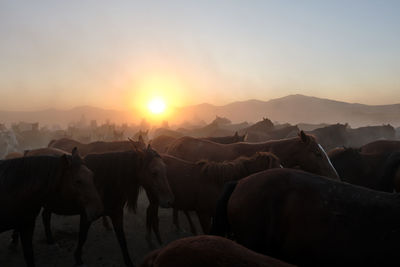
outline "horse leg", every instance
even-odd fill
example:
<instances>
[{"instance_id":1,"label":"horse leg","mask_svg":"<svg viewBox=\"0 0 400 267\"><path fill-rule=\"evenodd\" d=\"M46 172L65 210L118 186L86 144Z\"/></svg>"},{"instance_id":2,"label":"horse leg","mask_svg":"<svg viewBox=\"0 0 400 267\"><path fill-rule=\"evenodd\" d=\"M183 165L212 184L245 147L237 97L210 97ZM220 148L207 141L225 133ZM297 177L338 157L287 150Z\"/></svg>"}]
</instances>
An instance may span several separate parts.
<instances>
[{"instance_id":1,"label":"horse leg","mask_svg":"<svg viewBox=\"0 0 400 267\"><path fill-rule=\"evenodd\" d=\"M185 214L187 219L189 223L192 234L197 235L197 231L195 226L191 218L190 213L186 210L184 210L184 214Z\"/></svg>"},{"instance_id":2,"label":"horse leg","mask_svg":"<svg viewBox=\"0 0 400 267\"><path fill-rule=\"evenodd\" d=\"M110 224L108 219L107 216L103 215L102 218L102 223L104 227L107 231L111 231L112 229L111 224Z\"/></svg>"},{"instance_id":3,"label":"horse leg","mask_svg":"<svg viewBox=\"0 0 400 267\"><path fill-rule=\"evenodd\" d=\"M35 220L34 220L29 223L23 225L19 230L20 235L21 239L21 243L23 248L23 252L27 267L33 267L35 266L34 259L33 248L32 241L35 224Z\"/></svg>"},{"instance_id":4,"label":"horse leg","mask_svg":"<svg viewBox=\"0 0 400 267\"><path fill-rule=\"evenodd\" d=\"M81 214L80 219L79 235L78 244L74 254L75 260L77 266L83 265L82 256L82 250L83 246L86 241L88 233L91 224L92 223L87 220L86 215Z\"/></svg>"},{"instance_id":5,"label":"horse leg","mask_svg":"<svg viewBox=\"0 0 400 267\"><path fill-rule=\"evenodd\" d=\"M152 223L151 225L156 237L159 244L160 245L162 245L163 242L162 241L159 228L158 208L158 205L154 205L152 215Z\"/></svg>"},{"instance_id":6,"label":"horse leg","mask_svg":"<svg viewBox=\"0 0 400 267\"><path fill-rule=\"evenodd\" d=\"M211 226L211 216L208 214L204 212L202 212L196 211L198 217L204 234L208 234L210 232Z\"/></svg>"},{"instance_id":7,"label":"horse leg","mask_svg":"<svg viewBox=\"0 0 400 267\"><path fill-rule=\"evenodd\" d=\"M42 219L45 231L46 238L47 242L47 244L51 245L55 244L55 243L51 230L51 213L48 209L44 209L42 212Z\"/></svg>"},{"instance_id":8,"label":"horse leg","mask_svg":"<svg viewBox=\"0 0 400 267\"><path fill-rule=\"evenodd\" d=\"M19 240L19 234L18 230L13 230L11 237L10 244L9 242L8 249L11 250L16 251L18 246Z\"/></svg>"},{"instance_id":9,"label":"horse leg","mask_svg":"<svg viewBox=\"0 0 400 267\"><path fill-rule=\"evenodd\" d=\"M173 223L176 227L177 232L178 231L181 231L180 224L179 225L179 220L178 215L179 217L179 213L178 209L174 208L173 209Z\"/></svg>"},{"instance_id":10,"label":"horse leg","mask_svg":"<svg viewBox=\"0 0 400 267\"><path fill-rule=\"evenodd\" d=\"M158 205L154 203L150 203L147 209L146 214L146 239L150 248L153 248L153 245L151 241L151 235L152 231L154 232L156 237L159 244L160 245L162 245L162 241L159 229L158 207Z\"/></svg>"},{"instance_id":11,"label":"horse leg","mask_svg":"<svg viewBox=\"0 0 400 267\"><path fill-rule=\"evenodd\" d=\"M162 245L162 242L159 230L158 206L158 202L157 198L153 197L153 195L146 191L147 196L149 201L149 203L148 207L146 211L146 239L148 243L149 247L153 247L151 240L151 231L153 230L160 245Z\"/></svg>"},{"instance_id":12,"label":"horse leg","mask_svg":"<svg viewBox=\"0 0 400 267\"><path fill-rule=\"evenodd\" d=\"M134 267L134 266L130 258L127 247L127 244L123 227L123 211L122 207L121 207L110 216L111 218L115 233L119 243L125 264L126 266L130 267Z\"/></svg>"}]
</instances>

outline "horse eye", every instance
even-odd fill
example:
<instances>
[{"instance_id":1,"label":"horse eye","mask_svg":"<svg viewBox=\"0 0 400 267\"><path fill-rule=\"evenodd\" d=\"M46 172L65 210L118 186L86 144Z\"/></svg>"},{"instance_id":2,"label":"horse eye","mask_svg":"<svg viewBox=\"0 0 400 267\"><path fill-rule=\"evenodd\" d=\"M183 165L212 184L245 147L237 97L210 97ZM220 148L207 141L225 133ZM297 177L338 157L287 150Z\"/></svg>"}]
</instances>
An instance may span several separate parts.
<instances>
[{"instance_id":1,"label":"horse eye","mask_svg":"<svg viewBox=\"0 0 400 267\"><path fill-rule=\"evenodd\" d=\"M75 183L76 185L80 185L84 183L80 180L76 180Z\"/></svg>"}]
</instances>

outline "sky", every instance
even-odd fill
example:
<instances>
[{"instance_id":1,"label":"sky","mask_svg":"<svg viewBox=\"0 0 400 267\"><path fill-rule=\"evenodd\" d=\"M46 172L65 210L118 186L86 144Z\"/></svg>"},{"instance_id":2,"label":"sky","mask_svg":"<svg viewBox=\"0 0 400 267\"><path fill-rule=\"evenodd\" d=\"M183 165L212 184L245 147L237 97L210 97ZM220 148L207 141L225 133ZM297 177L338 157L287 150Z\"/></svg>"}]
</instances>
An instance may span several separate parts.
<instances>
[{"instance_id":1,"label":"sky","mask_svg":"<svg viewBox=\"0 0 400 267\"><path fill-rule=\"evenodd\" d=\"M293 94L302 94L345 101L372 104L400 103L400 1L379 0L345 1L283 1L206 1L105 1L101 0L59 1L36 1L0 0L0 110L29 110L52 107L63 108L85 105L118 109L128 109L146 105L153 97L164 98L168 105L182 106L207 102L219 105L241 100L254 99L266 100Z\"/></svg>"}]
</instances>

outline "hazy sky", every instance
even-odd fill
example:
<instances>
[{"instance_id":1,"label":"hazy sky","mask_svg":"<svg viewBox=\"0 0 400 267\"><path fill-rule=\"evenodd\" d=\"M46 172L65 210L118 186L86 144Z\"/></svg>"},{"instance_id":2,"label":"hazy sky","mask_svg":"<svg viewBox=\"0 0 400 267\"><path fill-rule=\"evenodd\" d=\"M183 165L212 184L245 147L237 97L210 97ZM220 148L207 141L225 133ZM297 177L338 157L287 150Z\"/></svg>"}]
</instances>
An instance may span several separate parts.
<instances>
[{"instance_id":1,"label":"hazy sky","mask_svg":"<svg viewBox=\"0 0 400 267\"><path fill-rule=\"evenodd\" d=\"M90 105L123 109L129 108L154 96L160 95L175 105L195 104L205 102L220 104L253 98L264 100L296 93L370 104L400 103L400 1L377 0L315 1L203 1L83 1L36 1L0 0L0 109L34 109L44 107L68 108L79 105Z\"/></svg>"}]
</instances>

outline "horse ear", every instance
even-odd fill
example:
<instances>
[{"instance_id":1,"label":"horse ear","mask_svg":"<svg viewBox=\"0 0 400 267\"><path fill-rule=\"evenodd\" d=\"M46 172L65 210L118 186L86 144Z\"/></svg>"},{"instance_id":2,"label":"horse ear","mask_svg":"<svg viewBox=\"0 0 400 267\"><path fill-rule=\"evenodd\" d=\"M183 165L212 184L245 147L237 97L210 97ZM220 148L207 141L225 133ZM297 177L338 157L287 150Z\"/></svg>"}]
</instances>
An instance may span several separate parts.
<instances>
[{"instance_id":1,"label":"horse ear","mask_svg":"<svg viewBox=\"0 0 400 267\"><path fill-rule=\"evenodd\" d=\"M145 133L146 133L146 136L148 134L149 130L148 128Z\"/></svg>"},{"instance_id":2,"label":"horse ear","mask_svg":"<svg viewBox=\"0 0 400 267\"><path fill-rule=\"evenodd\" d=\"M151 146L152 145L148 144L147 149L148 151L152 150Z\"/></svg>"},{"instance_id":3,"label":"horse ear","mask_svg":"<svg viewBox=\"0 0 400 267\"><path fill-rule=\"evenodd\" d=\"M247 142L248 138L248 132L246 132L243 137L243 141L246 142Z\"/></svg>"},{"instance_id":4,"label":"horse ear","mask_svg":"<svg viewBox=\"0 0 400 267\"><path fill-rule=\"evenodd\" d=\"M238 137L238 132L236 130L234 136L237 137Z\"/></svg>"},{"instance_id":5,"label":"horse ear","mask_svg":"<svg viewBox=\"0 0 400 267\"><path fill-rule=\"evenodd\" d=\"M77 147L74 147L71 154L74 158L76 156L80 157L79 152Z\"/></svg>"},{"instance_id":6,"label":"horse ear","mask_svg":"<svg viewBox=\"0 0 400 267\"><path fill-rule=\"evenodd\" d=\"M307 144L309 143L310 139L310 137L309 136L305 134L303 130L301 130L299 134L300 137L302 141L303 142Z\"/></svg>"},{"instance_id":7,"label":"horse ear","mask_svg":"<svg viewBox=\"0 0 400 267\"><path fill-rule=\"evenodd\" d=\"M144 140L142 136L143 135L139 135L138 140L139 142L145 144Z\"/></svg>"}]
</instances>

